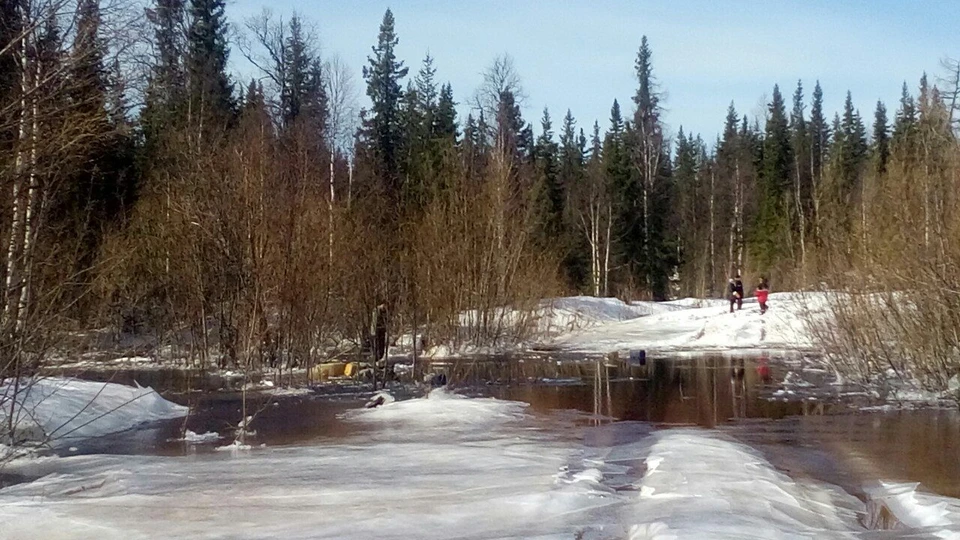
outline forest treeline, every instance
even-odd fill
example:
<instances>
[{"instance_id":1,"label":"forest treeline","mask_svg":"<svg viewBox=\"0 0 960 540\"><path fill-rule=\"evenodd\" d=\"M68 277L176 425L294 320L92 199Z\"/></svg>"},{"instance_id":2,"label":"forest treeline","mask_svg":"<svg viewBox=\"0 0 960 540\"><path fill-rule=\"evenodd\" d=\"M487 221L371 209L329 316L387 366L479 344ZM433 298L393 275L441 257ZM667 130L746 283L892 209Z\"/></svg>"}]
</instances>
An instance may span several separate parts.
<instances>
[{"instance_id":1,"label":"forest treeline","mask_svg":"<svg viewBox=\"0 0 960 540\"><path fill-rule=\"evenodd\" d=\"M106 327L188 347L190 361L237 365L305 365L361 342L369 332L371 310L381 302L388 304L392 334L417 327L433 342L493 343L522 337L526 325L517 313L552 295L576 293L632 299L722 295L729 275L768 276L779 290L826 283L874 282L924 267L945 285L960 291L957 201L958 63L946 59L941 81L921 79L915 96L907 84L892 114L878 102L869 132L848 91L844 110L830 117L819 84L797 83L790 100L776 85L763 115L749 118L730 104L719 139L707 141L680 128L671 137L665 125L652 45L642 38L634 67L637 89L629 103L613 100L606 124L580 125L569 109L558 120L546 109L538 120L523 118L521 78L508 55L492 59L479 89L453 89L436 70L429 55L413 69L396 56L398 33L392 12L386 11L366 65L355 74L337 58L322 58L313 26L301 17L260 16L228 25L224 0L156 0L146 7L123 0L3 0L0 4L0 264L0 365L6 375L30 371L68 332ZM227 72L230 54L243 54L258 71L250 82ZM358 111L355 87L365 89L370 106ZM471 111L464 119L456 112L462 103Z\"/></svg>"}]
</instances>

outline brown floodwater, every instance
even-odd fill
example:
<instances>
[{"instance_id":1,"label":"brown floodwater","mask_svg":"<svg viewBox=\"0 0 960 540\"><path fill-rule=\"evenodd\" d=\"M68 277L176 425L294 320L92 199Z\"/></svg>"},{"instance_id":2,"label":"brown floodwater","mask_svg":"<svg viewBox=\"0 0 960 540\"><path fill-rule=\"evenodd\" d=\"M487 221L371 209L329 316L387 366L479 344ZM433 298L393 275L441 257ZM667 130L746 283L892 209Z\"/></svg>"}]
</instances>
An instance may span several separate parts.
<instances>
[{"instance_id":1,"label":"brown floodwater","mask_svg":"<svg viewBox=\"0 0 960 540\"><path fill-rule=\"evenodd\" d=\"M719 356L678 359L648 359L643 365L596 359L479 359L437 364L429 368L446 372L462 392L530 403L531 413L546 418L575 411L581 424L639 420L658 430L679 426L699 426L718 431L760 450L775 466L791 475L808 477L840 485L857 495L865 484L879 479L920 483L929 491L960 498L960 414L954 409L862 410L863 400L823 386L823 373L784 358ZM317 444L349 437L374 428L340 420L340 413L363 405L370 392L331 396L321 393L291 397L250 396L246 414L254 415L252 444L282 445ZM198 395L170 393L167 397L191 406L191 415L186 419L80 444L68 453L140 453L170 455L212 451L216 444L193 445L176 440L185 428L198 433L218 431L228 443L244 411L240 394L213 393ZM790 370L817 384L814 388L790 387L792 394L783 394L783 381ZM398 385L391 390L401 398L424 394L425 389ZM570 424L545 422L547 426Z\"/></svg>"}]
</instances>

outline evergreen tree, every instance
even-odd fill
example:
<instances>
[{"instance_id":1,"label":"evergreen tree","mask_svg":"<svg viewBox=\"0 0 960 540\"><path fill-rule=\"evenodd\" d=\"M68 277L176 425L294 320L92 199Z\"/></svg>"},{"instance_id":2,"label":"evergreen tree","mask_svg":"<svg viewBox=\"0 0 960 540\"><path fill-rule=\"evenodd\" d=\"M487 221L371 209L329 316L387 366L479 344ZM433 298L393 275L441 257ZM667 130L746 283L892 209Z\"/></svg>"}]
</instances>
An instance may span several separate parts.
<instances>
[{"instance_id":1,"label":"evergreen tree","mask_svg":"<svg viewBox=\"0 0 960 540\"><path fill-rule=\"evenodd\" d=\"M668 293L668 278L675 265L675 251L670 245L672 235L666 231L671 204L671 191L669 183L670 162L665 144L661 119L660 95L657 91L652 66L652 52L646 37L643 36L635 65L638 87L634 99L636 109L630 137L634 164L637 171L641 200L642 237L639 241L641 248L638 254L640 259L636 268L639 272L637 277L654 299L665 299Z\"/></svg>"},{"instance_id":2,"label":"evergreen tree","mask_svg":"<svg viewBox=\"0 0 960 540\"><path fill-rule=\"evenodd\" d=\"M584 151L577 136L575 120L569 108L563 120L563 127L560 136L560 178L559 185L562 190L567 190L581 179L583 173L584 159Z\"/></svg>"},{"instance_id":3,"label":"evergreen tree","mask_svg":"<svg viewBox=\"0 0 960 540\"><path fill-rule=\"evenodd\" d=\"M541 134L537 139L535 146L535 164L538 176L536 205L538 216L536 221L537 229L536 237L541 249L555 249L560 241L563 230L563 211L564 205L563 192L560 182L558 167L558 159L559 149L555 141L549 112L545 107L541 121Z\"/></svg>"},{"instance_id":4,"label":"evergreen tree","mask_svg":"<svg viewBox=\"0 0 960 540\"><path fill-rule=\"evenodd\" d=\"M75 82L72 86L74 107L86 116L101 122L106 122L107 81L107 74L103 63L106 52L106 45L100 34L101 14L98 0L81 0L77 5L78 15L77 30L75 35L72 53L73 60L71 64L72 72L71 76Z\"/></svg>"},{"instance_id":5,"label":"evergreen tree","mask_svg":"<svg viewBox=\"0 0 960 540\"><path fill-rule=\"evenodd\" d=\"M692 283L695 279L696 267L696 250L700 248L700 231L703 206L700 192L699 177L701 145L695 137L685 135L682 126L678 130L673 168L673 178L677 193L677 204L675 210L677 216L678 244L678 261L681 281L684 285L683 290L684 294L696 294Z\"/></svg>"},{"instance_id":6,"label":"evergreen tree","mask_svg":"<svg viewBox=\"0 0 960 540\"><path fill-rule=\"evenodd\" d=\"M802 81L798 81L796 90L793 96L793 108L790 115L790 134L793 157L792 172L792 192L790 198L792 202L790 212L795 218L791 220L800 245L802 262L805 262L806 252L806 238L808 219L812 213L813 190L809 164L811 157L811 138L804 115L805 108Z\"/></svg>"},{"instance_id":7,"label":"evergreen tree","mask_svg":"<svg viewBox=\"0 0 960 540\"><path fill-rule=\"evenodd\" d=\"M181 30L184 19L184 0L157 0L154 10L148 11L149 19L154 27L154 38L158 54L152 65L145 94L145 104L140 116L140 124L144 134L146 147L144 161L153 165L160 159L158 146L160 138L171 133L172 129L185 112L184 102L186 87L184 68L184 36Z\"/></svg>"},{"instance_id":8,"label":"evergreen tree","mask_svg":"<svg viewBox=\"0 0 960 540\"><path fill-rule=\"evenodd\" d=\"M772 100L768 106L768 116L765 129L762 148L762 158L760 171L758 216L754 231L752 245L756 262L760 270L766 272L779 262L787 251L785 243L789 238L786 219L785 195L789 189L791 168L793 161L793 154L790 142L790 131L784 103L779 87L775 85Z\"/></svg>"},{"instance_id":9,"label":"evergreen tree","mask_svg":"<svg viewBox=\"0 0 960 540\"><path fill-rule=\"evenodd\" d=\"M812 203L811 214L814 232L819 235L819 229L820 217L819 212L825 164L830 143L831 134L829 125L823 110L823 94L818 80L813 93L809 125L810 143L810 167L809 171L811 182L811 195ZM814 239L819 242L819 236Z\"/></svg>"},{"instance_id":10,"label":"evergreen tree","mask_svg":"<svg viewBox=\"0 0 960 540\"><path fill-rule=\"evenodd\" d=\"M611 110L610 126L605 136L602 150L603 160L603 167L612 195L615 247L619 265L623 267L626 274L620 277L619 281L626 285L637 280L636 273L643 247L643 224L640 201L641 197L639 186L632 173L631 159L627 143L627 127L624 122L618 101L614 100Z\"/></svg>"},{"instance_id":11,"label":"evergreen tree","mask_svg":"<svg viewBox=\"0 0 960 540\"><path fill-rule=\"evenodd\" d=\"M423 64L415 79L414 83L419 97L419 101L424 119L427 124L432 126L436 112L438 93L437 85L435 81L436 68L433 66L434 62L433 57L427 54L423 61Z\"/></svg>"},{"instance_id":12,"label":"evergreen tree","mask_svg":"<svg viewBox=\"0 0 960 540\"><path fill-rule=\"evenodd\" d=\"M902 90L899 107L897 111L894 123L891 144L893 146L909 143L911 137L914 133L917 125L917 107L913 97L910 95L906 81L902 86Z\"/></svg>"},{"instance_id":13,"label":"evergreen tree","mask_svg":"<svg viewBox=\"0 0 960 540\"><path fill-rule=\"evenodd\" d=\"M534 152L534 145L532 128L523 120L520 107L513 92L505 89L500 95L497 107L496 132L494 140L497 148L506 154L513 156L513 170L518 171L523 163L529 162Z\"/></svg>"},{"instance_id":14,"label":"evergreen tree","mask_svg":"<svg viewBox=\"0 0 960 540\"><path fill-rule=\"evenodd\" d=\"M874 117L872 144L872 151L875 170L879 176L885 173L890 152L889 145L889 131L886 107L884 105L882 101L878 101Z\"/></svg>"},{"instance_id":15,"label":"evergreen tree","mask_svg":"<svg viewBox=\"0 0 960 540\"><path fill-rule=\"evenodd\" d=\"M227 73L229 49L227 36L228 32L228 25L225 14L225 0L190 0L190 25L187 38L187 77L190 100L189 107L189 114L194 125L204 126L209 122L214 122L219 128L230 122L234 113L233 85Z\"/></svg>"},{"instance_id":16,"label":"evergreen tree","mask_svg":"<svg viewBox=\"0 0 960 540\"><path fill-rule=\"evenodd\" d=\"M581 289L587 281L589 272L589 257L588 248L582 235L575 234L577 227L571 194L581 192L585 181L586 172L585 167L586 137L581 129L578 133L572 112L568 109L564 119L560 137L559 174L558 173L559 202L564 224L562 241L566 251L563 263L565 272L572 288Z\"/></svg>"},{"instance_id":17,"label":"evergreen tree","mask_svg":"<svg viewBox=\"0 0 960 540\"><path fill-rule=\"evenodd\" d=\"M456 103L453 98L452 86L448 83L441 87L432 126L432 133L434 138L447 138L455 141L459 137L456 115Z\"/></svg>"},{"instance_id":18,"label":"evergreen tree","mask_svg":"<svg viewBox=\"0 0 960 540\"><path fill-rule=\"evenodd\" d=\"M372 49L373 53L368 59L369 65L364 67L363 75L367 83L367 94L372 103L371 114L364 123L362 136L363 141L371 155L373 169L377 177L389 194L396 197L399 193L400 180L401 149L404 137L400 106L403 94L400 82L407 74L409 70L396 58L395 47L400 42L395 32L395 21L391 10L387 9L380 26L377 45Z\"/></svg>"},{"instance_id":19,"label":"evergreen tree","mask_svg":"<svg viewBox=\"0 0 960 540\"><path fill-rule=\"evenodd\" d=\"M290 22L290 34L283 46L282 65L277 67L282 76L280 83L280 118L285 129L290 129L306 109L310 108L310 102L314 100L325 101L325 91L322 84L322 75L317 67L319 63L309 50L300 18L295 15Z\"/></svg>"},{"instance_id":20,"label":"evergreen tree","mask_svg":"<svg viewBox=\"0 0 960 540\"><path fill-rule=\"evenodd\" d=\"M868 146L866 130L858 111L854 108L851 94L848 90L845 101L843 115L840 124L840 132L837 136L835 144L838 144L840 193L841 199L847 203L860 179L862 168L868 155Z\"/></svg>"},{"instance_id":21,"label":"evergreen tree","mask_svg":"<svg viewBox=\"0 0 960 540\"><path fill-rule=\"evenodd\" d=\"M480 122L475 121L472 114L468 114L460 146L461 159L465 177L475 181L483 177L485 173L484 168L487 148L486 139L486 128L483 124L481 111L481 118Z\"/></svg>"}]
</instances>

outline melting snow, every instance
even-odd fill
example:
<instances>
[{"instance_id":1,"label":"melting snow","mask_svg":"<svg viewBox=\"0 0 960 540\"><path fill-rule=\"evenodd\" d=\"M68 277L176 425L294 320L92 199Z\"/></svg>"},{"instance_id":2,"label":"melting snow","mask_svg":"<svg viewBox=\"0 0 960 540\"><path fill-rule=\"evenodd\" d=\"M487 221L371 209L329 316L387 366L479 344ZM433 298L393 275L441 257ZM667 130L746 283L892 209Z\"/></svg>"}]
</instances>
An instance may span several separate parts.
<instances>
[{"instance_id":1,"label":"melting snow","mask_svg":"<svg viewBox=\"0 0 960 540\"><path fill-rule=\"evenodd\" d=\"M742 310L730 313L728 302L680 300L672 303L644 303L636 307L648 310L651 315L619 322L602 324L570 332L554 339L552 344L563 350L578 352L607 352L640 349L657 352L744 350L809 350L815 348L803 318L807 316L824 317L828 300L824 295L817 293L778 293L770 295L768 312L762 316L753 297L745 299Z\"/></svg>"},{"instance_id":2,"label":"melting snow","mask_svg":"<svg viewBox=\"0 0 960 540\"><path fill-rule=\"evenodd\" d=\"M49 438L55 445L72 439L95 437L126 430L147 422L183 417L187 414L189 408L167 401L150 388L134 387L111 383L94 382L60 378L43 378L24 381L16 397L16 405L13 409L14 419L20 426L19 433L29 433L31 440ZM13 387L9 384L0 387L0 423L6 423L10 416L13 403Z\"/></svg>"},{"instance_id":3,"label":"melting snow","mask_svg":"<svg viewBox=\"0 0 960 540\"><path fill-rule=\"evenodd\" d=\"M727 538L732 539L881 538L862 526L861 518L869 513L864 503L835 486L791 477L774 469L762 455L748 447L699 428L656 431L644 423L625 422L587 429L582 440L556 431L558 419L529 416L525 404L493 399L471 399L439 389L425 398L387 403L375 409L356 409L345 418L375 428L332 443L276 448L227 446L228 451L179 457L85 456L15 462L11 472L38 479L0 490L0 530L4 538L289 538L396 539L491 538L612 539ZM911 486L882 484L875 493L908 529L885 532L883 538L955 538L960 501L924 495Z\"/></svg>"}]
</instances>

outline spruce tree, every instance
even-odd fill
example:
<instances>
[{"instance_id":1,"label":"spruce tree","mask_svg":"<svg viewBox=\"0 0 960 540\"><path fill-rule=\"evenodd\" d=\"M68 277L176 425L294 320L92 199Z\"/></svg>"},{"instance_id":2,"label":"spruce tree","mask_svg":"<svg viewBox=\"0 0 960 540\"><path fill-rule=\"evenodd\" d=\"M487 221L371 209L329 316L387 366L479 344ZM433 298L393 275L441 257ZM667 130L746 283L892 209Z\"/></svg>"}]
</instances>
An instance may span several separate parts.
<instances>
[{"instance_id":1,"label":"spruce tree","mask_svg":"<svg viewBox=\"0 0 960 540\"><path fill-rule=\"evenodd\" d=\"M761 271L766 272L779 262L784 254L788 252L785 242L789 240L784 203L786 194L790 185L790 177L793 154L790 142L789 126L784 102L778 86L775 85L771 101L768 106L768 116L764 133L758 198L759 206L752 244L755 261Z\"/></svg>"},{"instance_id":2,"label":"spruce tree","mask_svg":"<svg viewBox=\"0 0 960 540\"><path fill-rule=\"evenodd\" d=\"M441 87L436 109L436 113L433 119L432 132L434 138L443 138L450 139L455 141L459 135L457 122L456 103L453 98L452 86L448 83Z\"/></svg>"},{"instance_id":3,"label":"spruce tree","mask_svg":"<svg viewBox=\"0 0 960 540\"><path fill-rule=\"evenodd\" d=\"M854 108L851 94L848 90L845 101L843 115L840 124L840 134L836 137L839 145L840 185L842 201L849 203L854 190L860 179L860 175L868 153L868 144L866 134L866 130L858 111Z\"/></svg>"},{"instance_id":4,"label":"spruce tree","mask_svg":"<svg viewBox=\"0 0 960 540\"><path fill-rule=\"evenodd\" d=\"M666 216L670 215L671 193L669 182L670 161L665 146L661 116L660 97L653 74L651 50L647 38L643 35L635 66L638 86L634 99L636 107L630 138L634 164L637 174L641 198L642 235L638 278L654 299L665 299L668 293L668 277L674 267L675 251L670 245Z\"/></svg>"},{"instance_id":5,"label":"spruce tree","mask_svg":"<svg viewBox=\"0 0 960 540\"><path fill-rule=\"evenodd\" d=\"M366 92L371 101L371 114L364 123L362 137L365 145L370 153L375 174L389 195L395 197L399 195L400 181L401 148L404 136L400 109L403 95L401 80L408 74L408 69L396 57L395 48L399 41L395 31L395 21L391 10L387 8L381 23L377 43L372 49L372 55L368 57L368 66L363 67L363 76L367 83Z\"/></svg>"},{"instance_id":6,"label":"spruce tree","mask_svg":"<svg viewBox=\"0 0 960 540\"><path fill-rule=\"evenodd\" d=\"M792 203L789 212L795 217L791 221L799 242L801 257L805 263L806 251L806 236L808 219L812 212L813 191L809 165L811 157L811 139L807 123L804 117L805 108L802 81L798 80L797 87L793 96L793 108L790 115L790 132L793 161L791 174L792 186L790 199Z\"/></svg>"},{"instance_id":7,"label":"spruce tree","mask_svg":"<svg viewBox=\"0 0 960 540\"><path fill-rule=\"evenodd\" d=\"M891 146L895 147L900 145L909 144L916 129L918 120L917 117L917 106L915 101L909 92L907 82L903 82L900 103L894 122L891 142Z\"/></svg>"},{"instance_id":8,"label":"spruce tree","mask_svg":"<svg viewBox=\"0 0 960 540\"><path fill-rule=\"evenodd\" d=\"M610 126L605 136L602 150L604 171L610 188L613 208L613 226L615 240L615 255L618 260L617 266L623 268L625 274L618 280L625 284L636 283L643 246L643 224L640 203L641 197L638 184L633 175L629 150L627 146L627 137L626 128L618 101L614 99L610 115Z\"/></svg>"},{"instance_id":9,"label":"spruce tree","mask_svg":"<svg viewBox=\"0 0 960 540\"><path fill-rule=\"evenodd\" d=\"M571 205L570 194L581 192L585 178L585 166L586 138L582 130L577 131L575 118L569 108L564 118L560 139L559 172L558 177L559 197L558 201L563 224L562 239L566 251L563 263L565 272L572 287L579 290L587 282L589 261L588 249L581 234L575 234L577 223L570 220L575 213L574 208L565 209Z\"/></svg>"},{"instance_id":10,"label":"spruce tree","mask_svg":"<svg viewBox=\"0 0 960 540\"><path fill-rule=\"evenodd\" d=\"M558 167L558 146L554 139L551 120L548 109L544 108L541 124L541 133L536 142L534 152L537 175L537 190L536 205L538 217L536 221L537 229L536 238L541 249L556 249L563 233L563 193L560 183Z\"/></svg>"},{"instance_id":11,"label":"spruce tree","mask_svg":"<svg viewBox=\"0 0 960 540\"><path fill-rule=\"evenodd\" d=\"M149 18L154 27L154 40L157 50L157 55L151 67L145 94L145 103L140 115L140 125L144 135L144 162L155 166L162 158L159 154L160 139L170 134L186 112L185 102L186 82L184 71L184 35L181 29L184 21L184 0L157 0L154 9L148 12Z\"/></svg>"},{"instance_id":12,"label":"spruce tree","mask_svg":"<svg viewBox=\"0 0 960 540\"><path fill-rule=\"evenodd\" d=\"M294 15L289 23L290 33L283 45L282 65L277 67L282 76L280 83L280 116L284 129L290 129L300 116L302 111L306 106L310 94L314 92L311 72L313 61L304 35L301 21L299 17Z\"/></svg>"},{"instance_id":13,"label":"spruce tree","mask_svg":"<svg viewBox=\"0 0 960 540\"><path fill-rule=\"evenodd\" d=\"M81 0L77 7L78 12L77 29L71 54L73 58L71 65L74 83L71 87L74 107L85 115L100 122L106 122L107 80L107 73L103 64L106 53L106 45L100 34L101 14L98 0Z\"/></svg>"},{"instance_id":14,"label":"spruce tree","mask_svg":"<svg viewBox=\"0 0 960 540\"><path fill-rule=\"evenodd\" d=\"M211 122L218 127L228 124L232 119L234 112L233 85L227 73L229 49L228 40L228 26L225 13L225 0L190 0L190 24L187 37L186 61L189 98L189 114L193 125L206 127Z\"/></svg>"},{"instance_id":15,"label":"spruce tree","mask_svg":"<svg viewBox=\"0 0 960 540\"><path fill-rule=\"evenodd\" d=\"M874 119L872 143L872 153L874 161L874 167L877 174L881 175L885 173L890 153L889 144L889 129L886 108L882 101L878 101L875 112Z\"/></svg>"},{"instance_id":16,"label":"spruce tree","mask_svg":"<svg viewBox=\"0 0 960 540\"><path fill-rule=\"evenodd\" d=\"M695 139L686 135L682 126L678 130L673 168L673 178L677 193L677 204L675 209L679 233L678 246L678 263L681 269L680 276L682 283L693 279L694 274L695 252L698 242L698 224L700 213L698 162L700 150ZM691 287L686 287L684 294L695 294Z\"/></svg>"}]
</instances>

